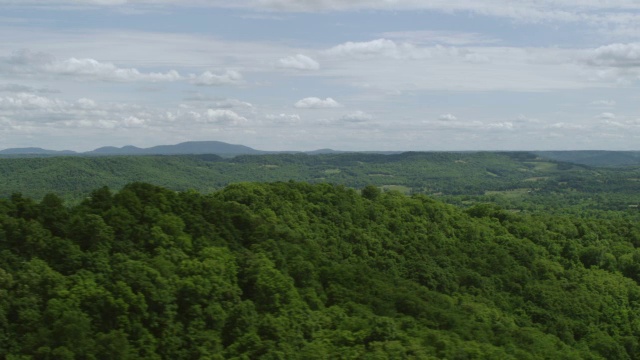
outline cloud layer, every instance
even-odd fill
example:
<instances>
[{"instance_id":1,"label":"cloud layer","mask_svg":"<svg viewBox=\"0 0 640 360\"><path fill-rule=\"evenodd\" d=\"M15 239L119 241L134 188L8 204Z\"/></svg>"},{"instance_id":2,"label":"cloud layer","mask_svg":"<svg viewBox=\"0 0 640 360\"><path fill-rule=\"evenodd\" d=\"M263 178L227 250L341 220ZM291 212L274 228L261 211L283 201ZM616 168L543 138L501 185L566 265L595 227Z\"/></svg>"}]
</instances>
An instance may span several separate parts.
<instances>
[{"instance_id":1,"label":"cloud layer","mask_svg":"<svg viewBox=\"0 0 640 360\"><path fill-rule=\"evenodd\" d=\"M217 0L68 0L0 0L5 20L0 26L0 139L5 146L84 141L93 147L96 143L150 145L197 139L215 139L264 148L414 149L557 148L569 145L573 148L637 147L640 139L640 113L637 106L640 77L640 3L629 0L596 1L546 0L523 0L516 5L506 0L475 1L363 0L349 1L327 0L240 0L232 2ZM93 21L63 22L80 14L90 16ZM441 24L436 21L415 22L416 13L425 19L444 19ZM157 31L171 17L173 30ZM98 26L109 22L110 28Z\"/></svg>"},{"instance_id":2,"label":"cloud layer","mask_svg":"<svg viewBox=\"0 0 640 360\"><path fill-rule=\"evenodd\" d=\"M289 56L281 59L277 62L278 67L297 70L317 70L320 68L320 64L315 60L305 55L302 54L298 54L294 56Z\"/></svg>"},{"instance_id":3,"label":"cloud layer","mask_svg":"<svg viewBox=\"0 0 640 360\"><path fill-rule=\"evenodd\" d=\"M294 105L294 107L304 109L317 109L338 108L342 106L342 105L333 99L329 97L325 99L323 99L316 97L308 97L297 101Z\"/></svg>"}]
</instances>

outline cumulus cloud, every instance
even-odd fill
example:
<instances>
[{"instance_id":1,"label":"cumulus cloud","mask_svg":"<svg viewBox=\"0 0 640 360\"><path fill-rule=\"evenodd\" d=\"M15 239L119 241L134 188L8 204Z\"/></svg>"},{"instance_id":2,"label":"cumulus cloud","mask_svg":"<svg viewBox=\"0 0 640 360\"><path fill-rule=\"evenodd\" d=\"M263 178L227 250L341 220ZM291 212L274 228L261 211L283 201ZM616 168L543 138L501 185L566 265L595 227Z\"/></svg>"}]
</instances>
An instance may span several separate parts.
<instances>
[{"instance_id":1,"label":"cumulus cloud","mask_svg":"<svg viewBox=\"0 0 640 360\"><path fill-rule=\"evenodd\" d=\"M80 108L85 109L91 109L96 108L97 105L95 101L90 99L84 98L82 98L77 100L77 104Z\"/></svg>"},{"instance_id":2,"label":"cumulus cloud","mask_svg":"<svg viewBox=\"0 0 640 360\"><path fill-rule=\"evenodd\" d=\"M449 113L445 114L443 114L438 117L439 120L444 121L456 121L457 119L457 117Z\"/></svg>"},{"instance_id":3,"label":"cumulus cloud","mask_svg":"<svg viewBox=\"0 0 640 360\"><path fill-rule=\"evenodd\" d=\"M50 110L68 108L70 107L69 103L56 99L50 99L50 98L28 93L18 93L17 95L11 96L0 97L0 110L25 110L48 109Z\"/></svg>"},{"instance_id":4,"label":"cumulus cloud","mask_svg":"<svg viewBox=\"0 0 640 360\"><path fill-rule=\"evenodd\" d=\"M182 129L191 127L198 124L208 124L231 128L243 126L249 123L249 119L235 111L227 109L199 108L194 108L181 106L177 109L172 111L167 111L159 113L153 117L161 123L160 126L173 126Z\"/></svg>"},{"instance_id":5,"label":"cumulus cloud","mask_svg":"<svg viewBox=\"0 0 640 360\"><path fill-rule=\"evenodd\" d=\"M406 42L399 43L385 38L364 42L347 42L328 49L323 52L326 56L334 57L353 58L378 58L383 57L395 59L412 60L416 60L434 58L444 58L473 63L482 63L489 62L490 58L486 55L477 53L465 48L438 45L432 46L418 46L414 44Z\"/></svg>"},{"instance_id":6,"label":"cumulus cloud","mask_svg":"<svg viewBox=\"0 0 640 360\"><path fill-rule=\"evenodd\" d=\"M336 108L343 106L333 99L329 97L323 100L323 99L316 97L309 97L302 99L295 103L294 107L298 108L309 109Z\"/></svg>"},{"instance_id":7,"label":"cumulus cloud","mask_svg":"<svg viewBox=\"0 0 640 360\"><path fill-rule=\"evenodd\" d=\"M124 82L133 81L148 81L152 82L181 80L182 76L176 70L170 70L165 73L158 73L152 72L146 73L142 72L135 68L121 68L112 63L104 62L89 58L71 58L64 60L58 60L50 54L39 52L33 52L29 50L20 50L7 57L0 57L0 73L13 74L40 75L68 76L77 79L84 79L108 81L120 81Z\"/></svg>"},{"instance_id":8,"label":"cumulus cloud","mask_svg":"<svg viewBox=\"0 0 640 360\"><path fill-rule=\"evenodd\" d=\"M196 85L207 86L235 85L243 83L243 77L241 73L237 71L233 70L227 70L221 74L217 74L207 71L198 76L193 76L190 82Z\"/></svg>"},{"instance_id":9,"label":"cumulus cloud","mask_svg":"<svg viewBox=\"0 0 640 360\"><path fill-rule=\"evenodd\" d=\"M349 123L362 123L367 122L373 119L373 116L365 112L359 110L345 115L340 118L341 121Z\"/></svg>"},{"instance_id":10,"label":"cumulus cloud","mask_svg":"<svg viewBox=\"0 0 640 360\"><path fill-rule=\"evenodd\" d=\"M253 104L238 99L218 97L219 96L212 96L200 93L195 93L191 95L184 98L183 100L191 102L205 102L209 103L208 107L215 108L221 108L225 109L236 108L253 108Z\"/></svg>"},{"instance_id":11,"label":"cumulus cloud","mask_svg":"<svg viewBox=\"0 0 640 360\"><path fill-rule=\"evenodd\" d=\"M318 70L320 67L319 63L315 60L305 55L301 54L296 54L298 55L286 57L281 59L277 61L277 66L281 68L300 70Z\"/></svg>"},{"instance_id":12,"label":"cumulus cloud","mask_svg":"<svg viewBox=\"0 0 640 360\"><path fill-rule=\"evenodd\" d=\"M278 114L268 114L264 117L268 120L272 121L276 123L291 124L297 123L301 121L301 117L297 114L289 114L282 113Z\"/></svg>"},{"instance_id":13,"label":"cumulus cloud","mask_svg":"<svg viewBox=\"0 0 640 360\"><path fill-rule=\"evenodd\" d=\"M136 127L146 125L148 115L141 112L139 108L123 104L107 105L101 105L91 99L81 98L75 101L68 101L26 93L19 93L12 96L0 97L0 116L10 119L13 124L18 123L23 126L36 128L40 127L89 128L99 128L106 129Z\"/></svg>"},{"instance_id":14,"label":"cumulus cloud","mask_svg":"<svg viewBox=\"0 0 640 360\"><path fill-rule=\"evenodd\" d=\"M595 74L595 78L601 80L614 80L623 83L640 79L640 43L634 43L626 44L616 43L586 51L581 60L584 64L596 69Z\"/></svg>"},{"instance_id":15,"label":"cumulus cloud","mask_svg":"<svg viewBox=\"0 0 640 360\"><path fill-rule=\"evenodd\" d=\"M600 47L599 47L589 52L587 56L586 60L590 65L622 68L633 67L640 67L640 43L625 44L618 43Z\"/></svg>"},{"instance_id":16,"label":"cumulus cloud","mask_svg":"<svg viewBox=\"0 0 640 360\"><path fill-rule=\"evenodd\" d=\"M244 117L231 110L223 109L209 109L205 112L204 116L199 118L204 122L209 123L213 123L222 125L235 126L241 125L249 121Z\"/></svg>"},{"instance_id":17,"label":"cumulus cloud","mask_svg":"<svg viewBox=\"0 0 640 360\"><path fill-rule=\"evenodd\" d=\"M142 119L135 116L127 116L127 117L123 119L122 124L126 126L127 127L140 127L145 125L147 121L146 119Z\"/></svg>"},{"instance_id":18,"label":"cumulus cloud","mask_svg":"<svg viewBox=\"0 0 640 360\"><path fill-rule=\"evenodd\" d=\"M616 117L616 115L612 113L608 112L604 112L598 115L598 117L599 119L604 120L614 120Z\"/></svg>"},{"instance_id":19,"label":"cumulus cloud","mask_svg":"<svg viewBox=\"0 0 640 360\"><path fill-rule=\"evenodd\" d=\"M515 127L513 123L509 121L504 122L490 123L485 126L489 129L504 130L511 130Z\"/></svg>"},{"instance_id":20,"label":"cumulus cloud","mask_svg":"<svg viewBox=\"0 0 640 360\"><path fill-rule=\"evenodd\" d=\"M223 99L215 101L210 105L213 108L253 108L253 105L251 103L235 99Z\"/></svg>"},{"instance_id":21,"label":"cumulus cloud","mask_svg":"<svg viewBox=\"0 0 640 360\"><path fill-rule=\"evenodd\" d=\"M140 128L147 127L148 120L133 116L124 115L124 116L109 117L103 118L80 118L69 120L65 120L55 124L61 126L68 128L91 128L106 129L129 128Z\"/></svg>"},{"instance_id":22,"label":"cumulus cloud","mask_svg":"<svg viewBox=\"0 0 640 360\"><path fill-rule=\"evenodd\" d=\"M153 82L162 81L176 81L182 79L179 73L175 70L171 70L165 73L143 73L134 68L120 68L111 63L105 63L89 58L79 59L75 58L71 58L66 60L49 63L42 67L48 72L59 75L64 75L82 77L108 81L149 81Z\"/></svg>"},{"instance_id":23,"label":"cumulus cloud","mask_svg":"<svg viewBox=\"0 0 640 360\"><path fill-rule=\"evenodd\" d=\"M563 122L557 122L546 126L545 128L550 129L575 130L581 130L585 128L585 126L580 124L569 123Z\"/></svg>"},{"instance_id":24,"label":"cumulus cloud","mask_svg":"<svg viewBox=\"0 0 640 360\"><path fill-rule=\"evenodd\" d=\"M400 57L403 52L410 52L416 48L409 44L404 44L398 45L393 40L383 39L377 39L372 41L362 42L347 42L333 47L325 51L325 55L346 57L353 56L377 56Z\"/></svg>"}]
</instances>

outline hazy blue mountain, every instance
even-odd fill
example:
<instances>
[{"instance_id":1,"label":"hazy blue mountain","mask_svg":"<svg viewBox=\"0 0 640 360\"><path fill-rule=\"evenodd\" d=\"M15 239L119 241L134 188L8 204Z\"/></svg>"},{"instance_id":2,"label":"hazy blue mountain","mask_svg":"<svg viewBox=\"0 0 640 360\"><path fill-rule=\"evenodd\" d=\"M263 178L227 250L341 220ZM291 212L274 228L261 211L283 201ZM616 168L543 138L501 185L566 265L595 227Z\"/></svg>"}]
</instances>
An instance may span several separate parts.
<instances>
[{"instance_id":1,"label":"hazy blue mountain","mask_svg":"<svg viewBox=\"0 0 640 360\"><path fill-rule=\"evenodd\" d=\"M73 155L78 153L68 150L57 151L55 150L49 150L36 147L28 147L24 148L11 148L0 150L0 155Z\"/></svg>"},{"instance_id":2,"label":"hazy blue mountain","mask_svg":"<svg viewBox=\"0 0 640 360\"><path fill-rule=\"evenodd\" d=\"M221 154L225 155L254 154L262 154L265 152L241 145L230 144L218 141L191 141L173 145L162 145L144 149L140 149L142 154L172 155L187 154Z\"/></svg>"},{"instance_id":3,"label":"hazy blue mountain","mask_svg":"<svg viewBox=\"0 0 640 360\"><path fill-rule=\"evenodd\" d=\"M125 146L120 148L110 146L104 147L88 152L82 153L85 155L174 155L197 154L241 155L250 154L262 154L264 152L241 145L237 145L216 141L192 141L190 142L185 142L174 145L161 145L148 148L140 148L133 146Z\"/></svg>"},{"instance_id":4,"label":"hazy blue mountain","mask_svg":"<svg viewBox=\"0 0 640 360\"><path fill-rule=\"evenodd\" d=\"M140 154L144 149L129 145L120 148L111 146L107 146L96 149L95 150L83 153L87 155L131 155Z\"/></svg>"},{"instance_id":5,"label":"hazy blue mountain","mask_svg":"<svg viewBox=\"0 0 640 360\"><path fill-rule=\"evenodd\" d=\"M339 151L327 148L323 148L325 149L320 149L311 151L307 151L306 154L312 155L321 154L330 154L343 153L343 151Z\"/></svg>"},{"instance_id":6,"label":"hazy blue mountain","mask_svg":"<svg viewBox=\"0 0 640 360\"><path fill-rule=\"evenodd\" d=\"M129 145L121 147L107 146L81 153L67 150L63 151L49 150L37 147L11 148L0 151L0 156L23 157L82 155L89 156L132 155L194 155L213 154L228 157L240 155L289 154L304 153L310 155L335 154L347 153L350 151L343 151L326 148L306 152L294 151L262 151L247 146L216 141L190 141L172 145L161 145L148 148L141 148ZM598 167L607 166L627 166L640 165L640 151L614 151L591 150L587 151L546 151L528 152L546 159ZM387 155L401 153L397 151L377 151L373 150L361 152Z\"/></svg>"}]
</instances>

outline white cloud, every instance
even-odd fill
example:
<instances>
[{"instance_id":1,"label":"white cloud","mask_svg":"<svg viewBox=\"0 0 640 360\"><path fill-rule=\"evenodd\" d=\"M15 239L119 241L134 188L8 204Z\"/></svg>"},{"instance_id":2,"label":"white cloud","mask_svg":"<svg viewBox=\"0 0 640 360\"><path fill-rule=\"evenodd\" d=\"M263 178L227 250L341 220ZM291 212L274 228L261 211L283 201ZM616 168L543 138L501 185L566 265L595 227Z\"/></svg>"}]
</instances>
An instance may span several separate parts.
<instances>
[{"instance_id":1,"label":"white cloud","mask_svg":"<svg viewBox=\"0 0 640 360\"><path fill-rule=\"evenodd\" d=\"M640 67L640 43L625 44L617 43L596 48L588 53L586 60L590 65L599 66L621 68L627 68Z\"/></svg>"},{"instance_id":2,"label":"white cloud","mask_svg":"<svg viewBox=\"0 0 640 360\"><path fill-rule=\"evenodd\" d=\"M514 128L514 124L512 122L506 121L505 122L491 123L487 124L487 128L490 129L494 129L511 130Z\"/></svg>"},{"instance_id":3,"label":"white cloud","mask_svg":"<svg viewBox=\"0 0 640 360\"><path fill-rule=\"evenodd\" d=\"M89 98L81 98L75 101L68 101L25 93L19 93L14 96L0 97L0 116L10 120L12 124L19 124L24 128L42 129L53 128L93 128L106 129L139 127L146 125L149 114L140 111L138 107L124 104L102 105Z\"/></svg>"},{"instance_id":4,"label":"white cloud","mask_svg":"<svg viewBox=\"0 0 640 360\"><path fill-rule=\"evenodd\" d=\"M318 70L320 67L319 63L315 60L305 55L301 54L296 54L298 55L286 57L278 60L277 65L278 67L283 68L299 70Z\"/></svg>"},{"instance_id":5,"label":"white cloud","mask_svg":"<svg viewBox=\"0 0 640 360\"><path fill-rule=\"evenodd\" d=\"M130 127L138 127L143 126L146 124L147 120L139 118L135 116L127 116L122 122L125 126Z\"/></svg>"},{"instance_id":6,"label":"white cloud","mask_svg":"<svg viewBox=\"0 0 640 360\"><path fill-rule=\"evenodd\" d=\"M220 75L207 71L198 76L193 76L190 82L196 85L209 86L232 85L237 85L243 83L243 77L241 73L237 71L233 70L227 70Z\"/></svg>"},{"instance_id":7,"label":"white cloud","mask_svg":"<svg viewBox=\"0 0 640 360\"><path fill-rule=\"evenodd\" d=\"M281 113L279 114L268 114L264 117L268 120L272 121L276 123L285 124L293 124L297 123L301 121L301 117L297 114L289 114Z\"/></svg>"},{"instance_id":8,"label":"white cloud","mask_svg":"<svg viewBox=\"0 0 640 360\"><path fill-rule=\"evenodd\" d=\"M188 96L183 99L184 101L195 102L207 102L210 108L220 108L224 109L237 108L253 108L253 104L238 99L218 97L219 96L212 96L197 92Z\"/></svg>"},{"instance_id":9,"label":"white cloud","mask_svg":"<svg viewBox=\"0 0 640 360\"><path fill-rule=\"evenodd\" d=\"M612 113L608 112L604 112L599 115L598 116L599 119L604 120L612 120L616 119L616 115Z\"/></svg>"},{"instance_id":10,"label":"white cloud","mask_svg":"<svg viewBox=\"0 0 640 360\"><path fill-rule=\"evenodd\" d=\"M51 110L56 109L69 108L70 104L64 101L56 99L52 99L45 97L27 93L19 93L13 96L0 97L0 110L26 110L47 109Z\"/></svg>"},{"instance_id":11,"label":"white cloud","mask_svg":"<svg viewBox=\"0 0 640 360\"><path fill-rule=\"evenodd\" d=\"M71 58L66 60L54 62L44 65L44 69L48 72L58 75L66 75L108 81L149 81L153 82L160 81L176 81L182 79L179 73L175 70L171 70L165 73L142 73L138 70L134 68L120 68L111 63L103 63L93 59L86 58L82 59Z\"/></svg>"},{"instance_id":12,"label":"white cloud","mask_svg":"<svg viewBox=\"0 0 640 360\"><path fill-rule=\"evenodd\" d=\"M351 123L362 123L367 122L373 119L373 116L365 112L359 110L345 115L340 118L341 121Z\"/></svg>"},{"instance_id":13,"label":"white cloud","mask_svg":"<svg viewBox=\"0 0 640 360\"><path fill-rule=\"evenodd\" d=\"M490 60L489 56L475 52L465 48L438 45L432 46L418 46L414 44L406 42L398 43L392 40L386 39L377 39L372 41L362 42L347 42L328 49L323 52L326 56L337 58L364 58L369 59L382 57L400 60L446 59L447 61L458 60L471 63L485 63Z\"/></svg>"},{"instance_id":14,"label":"white cloud","mask_svg":"<svg viewBox=\"0 0 640 360\"><path fill-rule=\"evenodd\" d=\"M235 99L221 99L223 100L218 100L213 102L210 106L214 108L253 108L253 105L251 103Z\"/></svg>"},{"instance_id":15,"label":"white cloud","mask_svg":"<svg viewBox=\"0 0 640 360\"><path fill-rule=\"evenodd\" d=\"M581 59L583 63L595 69L595 79L602 80L613 80L622 83L626 83L640 79L640 43L635 43L625 44L617 43L600 47L586 51Z\"/></svg>"},{"instance_id":16,"label":"white cloud","mask_svg":"<svg viewBox=\"0 0 640 360\"><path fill-rule=\"evenodd\" d=\"M92 109L96 107L96 102L93 100L85 98L82 98L77 100L77 103L80 108L87 109Z\"/></svg>"},{"instance_id":17,"label":"white cloud","mask_svg":"<svg viewBox=\"0 0 640 360\"><path fill-rule=\"evenodd\" d=\"M362 42L348 42L332 47L324 52L326 55L343 57L358 56L376 56L401 57L403 53L412 52L416 48L410 44L406 44L397 45L394 41L386 39L377 39L372 41Z\"/></svg>"},{"instance_id":18,"label":"white cloud","mask_svg":"<svg viewBox=\"0 0 640 360\"><path fill-rule=\"evenodd\" d=\"M576 124L563 122L557 122L546 126L546 128L551 129L573 130L580 130L585 129L585 126L580 124Z\"/></svg>"},{"instance_id":19,"label":"white cloud","mask_svg":"<svg viewBox=\"0 0 640 360\"><path fill-rule=\"evenodd\" d=\"M308 97L298 101L293 105L297 108L313 109L330 108L337 108L343 106L333 99L329 97L323 100L323 99L315 97Z\"/></svg>"},{"instance_id":20,"label":"white cloud","mask_svg":"<svg viewBox=\"0 0 640 360\"><path fill-rule=\"evenodd\" d=\"M174 70L170 70L165 73L144 73L135 68L121 68L112 63L104 62L89 58L71 58L61 61L49 54L41 52L33 52L29 50L20 50L7 57L0 57L0 73L11 74L42 75L67 76L77 79L84 79L108 81L120 81L124 82L133 81L148 81L152 82L165 81L175 81L183 79L178 72Z\"/></svg>"},{"instance_id":21,"label":"white cloud","mask_svg":"<svg viewBox=\"0 0 640 360\"><path fill-rule=\"evenodd\" d=\"M203 117L200 117L201 120L208 123L213 123L222 125L235 126L241 125L248 122L247 118L244 117L231 110L223 109L208 109L205 113Z\"/></svg>"},{"instance_id":22,"label":"white cloud","mask_svg":"<svg viewBox=\"0 0 640 360\"><path fill-rule=\"evenodd\" d=\"M457 117L449 113L445 114L440 115L438 119L442 121L457 121Z\"/></svg>"}]
</instances>

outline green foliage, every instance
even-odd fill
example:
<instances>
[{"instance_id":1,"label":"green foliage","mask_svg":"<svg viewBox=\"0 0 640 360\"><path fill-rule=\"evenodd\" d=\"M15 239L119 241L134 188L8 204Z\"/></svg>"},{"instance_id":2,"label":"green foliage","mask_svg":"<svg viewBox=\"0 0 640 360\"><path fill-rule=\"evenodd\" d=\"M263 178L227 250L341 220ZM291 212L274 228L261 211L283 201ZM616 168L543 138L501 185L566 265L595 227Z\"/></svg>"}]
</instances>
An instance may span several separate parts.
<instances>
[{"instance_id":1,"label":"green foliage","mask_svg":"<svg viewBox=\"0 0 640 360\"><path fill-rule=\"evenodd\" d=\"M291 182L267 183L237 183L215 193L178 192L143 183L128 184L115 194L103 187L76 206L66 208L57 196L47 195L39 203L17 194L0 202L0 357L10 359L257 359L441 359L637 359L640 355L640 274L640 224L630 216L585 217L513 213L493 204L477 204L463 210L420 194L408 196L371 185L359 192L343 186Z\"/></svg>"},{"instance_id":2,"label":"green foliage","mask_svg":"<svg viewBox=\"0 0 640 360\"><path fill-rule=\"evenodd\" d=\"M315 155L296 154L248 155L225 159L208 155L157 156L65 157L35 158L0 158L0 197L7 198L16 193L39 199L51 192L75 204L89 198L98 206L109 207L112 200L108 188L119 190L129 183L142 181L180 191L191 189L204 193L211 193L232 184L244 181L268 182L293 180L314 183L333 183L364 190L364 197L376 196L375 188L385 191L400 191L406 194L424 193L461 206L469 206L483 202L497 203L508 209L520 211L550 211L556 213L571 211L577 214L596 211L621 210L639 215L637 206L640 202L640 167L612 168L596 168L544 159L533 153L523 152L427 153L409 152L391 155L350 153ZM14 199L19 211L29 211L29 204L20 204L19 196ZM565 160L580 159L577 152ZM55 199L47 199L48 206L55 206Z\"/></svg>"}]
</instances>

